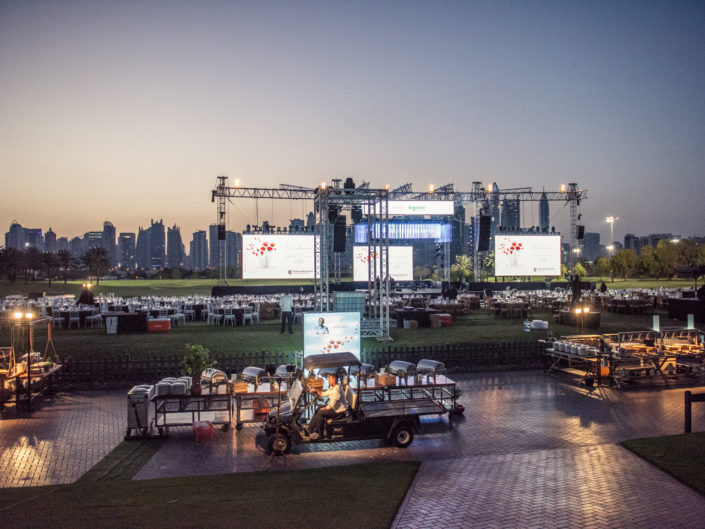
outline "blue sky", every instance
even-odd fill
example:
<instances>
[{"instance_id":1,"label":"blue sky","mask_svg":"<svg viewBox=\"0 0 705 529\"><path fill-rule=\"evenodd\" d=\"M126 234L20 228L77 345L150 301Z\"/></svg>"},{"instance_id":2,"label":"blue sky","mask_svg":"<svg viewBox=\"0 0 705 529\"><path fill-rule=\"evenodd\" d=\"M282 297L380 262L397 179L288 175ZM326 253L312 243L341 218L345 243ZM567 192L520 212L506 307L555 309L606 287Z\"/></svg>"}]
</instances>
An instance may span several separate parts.
<instances>
[{"instance_id":1,"label":"blue sky","mask_svg":"<svg viewBox=\"0 0 705 529\"><path fill-rule=\"evenodd\" d=\"M181 226L184 239L216 220L210 193L219 174L240 179L242 186L277 186L284 182L314 187L324 179L353 177L379 187L413 183L416 189L453 182L459 190L470 190L473 180L513 187L557 189L561 183L576 182L589 193L581 208L586 229L610 236L604 216L616 214L615 236L665 231L684 235L705 234L705 97L705 2L592 1L460 2L21 2L0 0L0 213L0 226L16 219L26 227L52 228L60 235L82 234L112 220L119 231L135 231L155 217ZM259 201L259 221L273 216L278 225L309 210L298 203ZM255 204L237 200L228 217L231 230L254 222ZM551 222L565 230L568 209L554 204ZM526 210L525 224L538 224L537 212Z\"/></svg>"}]
</instances>

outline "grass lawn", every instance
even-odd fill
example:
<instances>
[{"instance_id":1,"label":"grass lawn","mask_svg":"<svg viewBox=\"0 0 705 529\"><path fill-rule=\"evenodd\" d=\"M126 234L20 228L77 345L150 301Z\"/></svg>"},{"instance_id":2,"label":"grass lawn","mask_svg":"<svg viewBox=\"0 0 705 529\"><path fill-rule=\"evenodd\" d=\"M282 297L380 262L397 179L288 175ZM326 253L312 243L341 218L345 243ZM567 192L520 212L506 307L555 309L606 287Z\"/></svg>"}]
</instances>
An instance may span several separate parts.
<instances>
[{"instance_id":1,"label":"grass lawn","mask_svg":"<svg viewBox=\"0 0 705 529\"><path fill-rule=\"evenodd\" d=\"M128 353L133 357L155 354L169 354L181 356L186 343L201 344L210 349L214 354L247 353L266 351L279 352L302 351L303 343L300 324L294 325L294 334L280 334L278 321L267 320L256 326L220 327L209 326L200 322L190 322L186 325L178 326L168 333L146 333L107 335L104 329L58 329L54 331L54 344L60 357L86 358L111 357ZM379 350L389 347L416 347L471 342L477 343L498 342L535 341L546 336L545 331L523 332L522 320L501 320L489 315L485 310L477 309L468 316L455 319L452 326L439 329L425 328L416 330L392 329L390 333L394 341L389 343L381 343L372 338L363 339L362 348L369 350ZM601 329L585 331L603 333L651 328L651 315L633 315L602 313ZM535 313L532 318L549 320L549 327L552 333L557 336L580 334L580 328L554 324L549 313ZM44 351L46 340L46 329L36 329L34 347L38 351ZM10 345L10 330L4 327L0 332L0 345ZM683 323L667 319L667 313L661 313L661 326L677 326Z\"/></svg>"},{"instance_id":2,"label":"grass lawn","mask_svg":"<svg viewBox=\"0 0 705 529\"><path fill-rule=\"evenodd\" d=\"M626 441L620 444L687 485L705 495L705 432L659 437L643 438Z\"/></svg>"},{"instance_id":3,"label":"grass lawn","mask_svg":"<svg viewBox=\"0 0 705 529\"><path fill-rule=\"evenodd\" d=\"M13 520L8 527L19 528L68 527L73 529L148 528L289 528L294 527L319 528L389 528L419 466L417 462L377 462L377 463L295 471L261 472L132 481L123 480L83 481L64 486L0 489L0 519Z\"/></svg>"}]
</instances>

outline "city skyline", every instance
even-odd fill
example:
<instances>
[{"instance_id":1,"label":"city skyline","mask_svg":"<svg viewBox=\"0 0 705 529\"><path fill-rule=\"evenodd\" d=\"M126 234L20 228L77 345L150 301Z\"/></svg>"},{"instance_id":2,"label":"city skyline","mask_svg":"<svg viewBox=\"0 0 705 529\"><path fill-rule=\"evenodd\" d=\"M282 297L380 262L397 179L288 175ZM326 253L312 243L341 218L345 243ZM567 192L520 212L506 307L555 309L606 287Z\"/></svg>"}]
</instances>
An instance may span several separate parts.
<instances>
[{"instance_id":1,"label":"city skyline","mask_svg":"<svg viewBox=\"0 0 705 529\"><path fill-rule=\"evenodd\" d=\"M497 182L501 188L530 186L536 191L558 189L561 184L576 182L589 193L581 208L586 229L610 237L606 216L618 216L614 238L621 241L626 233L673 232L685 236L702 234L705 193L701 178L705 159L705 56L702 52L705 6L702 2L537 3L495 2L431 2L333 4L320 2L195 4L180 2L97 4L62 1L50 3L0 3L0 105L4 118L0 130L0 210L8 227L11 221L68 236L95 230L107 218L122 232L136 232L153 216L190 234L217 221L210 195L219 174L248 187L277 187L281 182L314 187L322 181L351 177L378 187L411 184L418 190L453 182L458 190L470 190L472 181ZM233 200L227 228L234 231L267 218L282 226L291 218L306 218L302 203ZM566 232L568 210L553 204L551 224Z\"/></svg>"}]
</instances>

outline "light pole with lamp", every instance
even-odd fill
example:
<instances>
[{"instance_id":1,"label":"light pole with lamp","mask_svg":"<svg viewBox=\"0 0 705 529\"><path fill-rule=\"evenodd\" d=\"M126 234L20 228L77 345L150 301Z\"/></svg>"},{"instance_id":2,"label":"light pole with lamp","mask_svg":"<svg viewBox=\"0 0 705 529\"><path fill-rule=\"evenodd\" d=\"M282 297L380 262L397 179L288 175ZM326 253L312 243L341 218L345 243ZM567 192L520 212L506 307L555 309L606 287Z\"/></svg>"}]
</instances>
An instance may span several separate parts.
<instances>
[{"instance_id":1,"label":"light pole with lamp","mask_svg":"<svg viewBox=\"0 0 705 529\"><path fill-rule=\"evenodd\" d=\"M610 216L606 217L606 222L610 224L611 239L610 243L611 249L611 254L613 257L614 253L614 223L621 219L618 217L613 216Z\"/></svg>"}]
</instances>

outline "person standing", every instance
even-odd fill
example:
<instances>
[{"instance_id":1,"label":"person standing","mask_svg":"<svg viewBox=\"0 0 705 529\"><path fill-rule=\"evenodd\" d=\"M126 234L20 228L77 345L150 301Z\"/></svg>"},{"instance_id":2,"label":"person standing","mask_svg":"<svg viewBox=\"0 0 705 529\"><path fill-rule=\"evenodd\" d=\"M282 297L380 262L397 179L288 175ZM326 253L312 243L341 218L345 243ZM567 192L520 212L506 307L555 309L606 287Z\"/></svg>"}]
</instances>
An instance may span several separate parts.
<instances>
[{"instance_id":1,"label":"person standing","mask_svg":"<svg viewBox=\"0 0 705 529\"><path fill-rule=\"evenodd\" d=\"M288 330L290 334L294 332L292 331L293 311L293 299L291 295L286 293L281 296L279 301L279 305L281 310L281 323L280 334L284 332L285 324L288 324Z\"/></svg>"}]
</instances>

